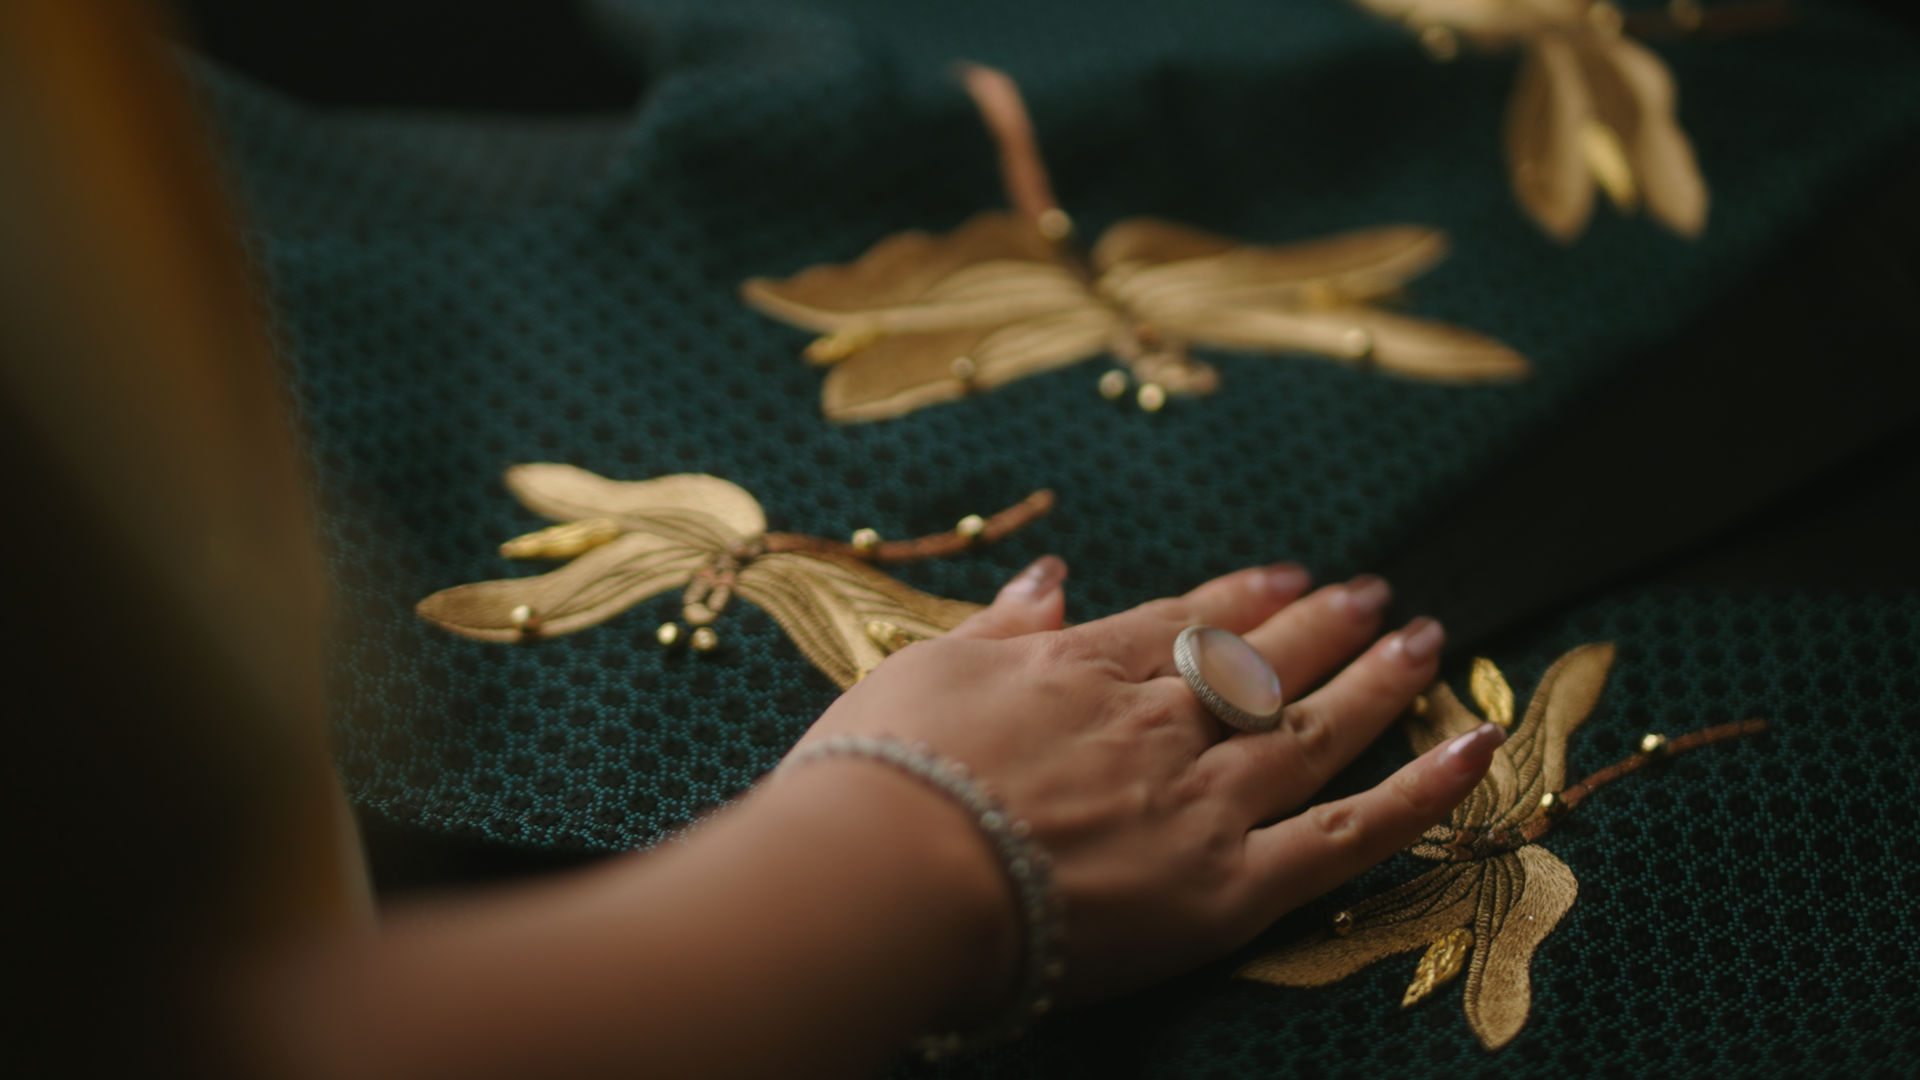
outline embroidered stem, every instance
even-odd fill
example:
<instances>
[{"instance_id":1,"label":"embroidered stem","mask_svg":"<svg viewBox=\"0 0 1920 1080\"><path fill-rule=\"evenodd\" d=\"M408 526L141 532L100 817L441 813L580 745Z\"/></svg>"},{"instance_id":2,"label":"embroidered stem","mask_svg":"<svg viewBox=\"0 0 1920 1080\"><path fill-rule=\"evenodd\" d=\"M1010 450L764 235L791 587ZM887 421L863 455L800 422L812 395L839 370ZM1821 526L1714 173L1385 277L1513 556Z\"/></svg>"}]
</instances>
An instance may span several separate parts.
<instances>
[{"instance_id":1,"label":"embroidered stem","mask_svg":"<svg viewBox=\"0 0 1920 1080\"><path fill-rule=\"evenodd\" d=\"M767 553L803 551L838 555L881 564L901 563L941 557L959 553L976 544L993 542L1022 528L1051 510L1056 502L1052 490L1040 489L1015 504L985 519L979 531L971 535L958 529L908 540L882 542L864 549L850 543L802 534L768 533L761 540L762 550Z\"/></svg>"},{"instance_id":2,"label":"embroidered stem","mask_svg":"<svg viewBox=\"0 0 1920 1080\"><path fill-rule=\"evenodd\" d=\"M1669 740L1657 751L1639 753L1606 767L1567 787L1557 794L1558 812L1537 816L1520 830L1526 842L1536 842L1549 831L1558 820L1603 786L1640 769L1652 761L1734 738L1759 733L1768 727L1763 719L1752 719L1711 727Z\"/></svg>"},{"instance_id":3,"label":"embroidered stem","mask_svg":"<svg viewBox=\"0 0 1920 1080\"><path fill-rule=\"evenodd\" d=\"M1004 185L1011 205L1051 238L1046 222L1062 213L1053 193L1029 115L1016 83L1002 71L977 64L963 63L956 66L957 75L974 102L998 150Z\"/></svg>"},{"instance_id":4,"label":"embroidered stem","mask_svg":"<svg viewBox=\"0 0 1920 1080\"><path fill-rule=\"evenodd\" d=\"M1624 30L1633 36L1645 40L1671 40L1695 36L1736 34L1777 29L1790 23L1794 14L1792 4L1786 0L1755 0L1705 7L1682 1L1658 10L1645 9L1624 13Z\"/></svg>"}]
</instances>

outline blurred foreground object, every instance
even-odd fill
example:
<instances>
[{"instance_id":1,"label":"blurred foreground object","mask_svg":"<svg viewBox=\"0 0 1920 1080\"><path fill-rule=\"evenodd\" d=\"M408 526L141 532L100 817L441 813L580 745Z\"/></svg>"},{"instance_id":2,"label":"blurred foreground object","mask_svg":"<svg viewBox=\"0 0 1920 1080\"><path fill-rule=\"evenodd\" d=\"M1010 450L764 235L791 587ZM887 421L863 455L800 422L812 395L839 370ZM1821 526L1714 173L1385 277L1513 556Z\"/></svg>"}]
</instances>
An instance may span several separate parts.
<instances>
[{"instance_id":1,"label":"blurred foreground object","mask_svg":"<svg viewBox=\"0 0 1920 1080\"><path fill-rule=\"evenodd\" d=\"M368 909L356 843L326 757L321 723L325 589L301 470L276 368L199 126L144 6L69 0L23 0L0 6L0 445L14 472L5 553L15 572L8 597L28 632L2 653L12 700L9 792L31 935L13 974L49 1005L27 1034L25 1061L56 1054L61 1075L88 1075L137 1060L144 1075L164 1074L190 1060L189 983L255 934L357 919Z\"/></svg>"}]
</instances>

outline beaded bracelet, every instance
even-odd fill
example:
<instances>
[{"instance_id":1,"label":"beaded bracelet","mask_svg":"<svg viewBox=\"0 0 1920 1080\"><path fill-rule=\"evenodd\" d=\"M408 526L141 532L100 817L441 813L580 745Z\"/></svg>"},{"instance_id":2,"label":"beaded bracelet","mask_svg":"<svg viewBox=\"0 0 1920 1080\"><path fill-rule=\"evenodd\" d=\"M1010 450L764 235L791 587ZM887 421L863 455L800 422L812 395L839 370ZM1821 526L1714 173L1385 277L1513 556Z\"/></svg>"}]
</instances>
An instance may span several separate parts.
<instances>
[{"instance_id":1,"label":"beaded bracelet","mask_svg":"<svg viewBox=\"0 0 1920 1080\"><path fill-rule=\"evenodd\" d=\"M1053 1007L1052 991L1065 972L1060 950L1064 937L1062 906L1053 884L1050 859L1032 838L1029 824L1012 816L971 777L965 765L939 755L924 743L908 744L890 737L839 734L804 747L788 758L781 768L791 768L832 757L862 758L884 763L941 792L965 809L989 841L1013 887L1023 922L1022 972L1011 1005L992 1022L972 1034L949 1033L926 1036L916 1042L916 1048L930 1060L1013 1039Z\"/></svg>"}]
</instances>

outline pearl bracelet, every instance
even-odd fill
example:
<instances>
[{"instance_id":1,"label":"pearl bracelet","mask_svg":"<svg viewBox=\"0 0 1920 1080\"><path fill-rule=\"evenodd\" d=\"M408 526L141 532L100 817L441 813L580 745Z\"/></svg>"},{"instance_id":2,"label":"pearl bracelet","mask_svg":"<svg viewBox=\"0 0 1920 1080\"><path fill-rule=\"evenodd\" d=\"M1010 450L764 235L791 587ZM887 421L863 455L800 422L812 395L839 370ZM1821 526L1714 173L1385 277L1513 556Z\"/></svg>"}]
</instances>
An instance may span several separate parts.
<instances>
[{"instance_id":1,"label":"pearl bracelet","mask_svg":"<svg viewBox=\"0 0 1920 1080\"><path fill-rule=\"evenodd\" d=\"M915 1046L930 1061L1015 1038L1052 1008L1054 988L1065 972L1060 950L1064 937L1062 906L1053 884L1050 860L1031 835L1029 823L1014 817L974 779L964 764L938 755L924 743L910 744L885 736L835 735L799 749L780 766L785 770L828 758L861 758L884 763L939 791L965 809L990 843L1014 889L1023 924L1022 970L1012 1004L988 1025L967 1036L956 1032L922 1037Z\"/></svg>"}]
</instances>

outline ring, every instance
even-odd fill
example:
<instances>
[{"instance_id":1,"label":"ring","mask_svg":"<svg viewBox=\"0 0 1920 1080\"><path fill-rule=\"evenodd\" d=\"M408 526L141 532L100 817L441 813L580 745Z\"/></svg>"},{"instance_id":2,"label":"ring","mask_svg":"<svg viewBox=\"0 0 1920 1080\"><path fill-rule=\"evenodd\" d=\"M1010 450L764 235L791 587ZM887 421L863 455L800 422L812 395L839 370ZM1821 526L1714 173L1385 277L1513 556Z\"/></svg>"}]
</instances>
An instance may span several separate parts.
<instances>
[{"instance_id":1,"label":"ring","mask_svg":"<svg viewBox=\"0 0 1920 1080\"><path fill-rule=\"evenodd\" d=\"M1276 673L1255 648L1235 633L1209 626L1189 626L1178 635L1173 648L1176 667L1202 704L1221 721L1238 730L1255 733L1269 731L1277 725L1284 705L1281 683Z\"/></svg>"}]
</instances>

